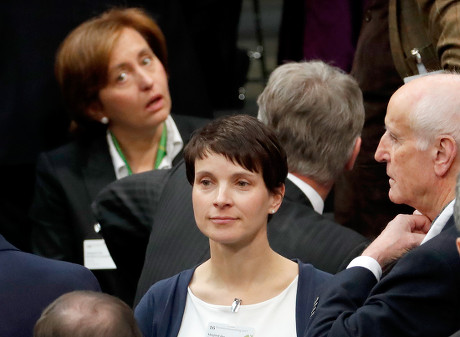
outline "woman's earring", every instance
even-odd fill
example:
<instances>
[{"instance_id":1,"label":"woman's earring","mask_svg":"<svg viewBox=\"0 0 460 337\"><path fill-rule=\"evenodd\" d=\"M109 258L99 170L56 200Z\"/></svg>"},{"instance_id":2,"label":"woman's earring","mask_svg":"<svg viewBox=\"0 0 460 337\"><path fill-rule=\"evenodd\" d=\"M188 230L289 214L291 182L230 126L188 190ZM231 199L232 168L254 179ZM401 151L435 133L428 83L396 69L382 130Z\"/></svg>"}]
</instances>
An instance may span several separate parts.
<instances>
[{"instance_id":1,"label":"woman's earring","mask_svg":"<svg viewBox=\"0 0 460 337\"><path fill-rule=\"evenodd\" d=\"M107 123L108 125L109 121L108 117L105 116L101 118L100 121L101 123L106 125Z\"/></svg>"},{"instance_id":2,"label":"woman's earring","mask_svg":"<svg viewBox=\"0 0 460 337\"><path fill-rule=\"evenodd\" d=\"M275 210L271 210L271 214L274 214L275 212Z\"/></svg>"}]
</instances>

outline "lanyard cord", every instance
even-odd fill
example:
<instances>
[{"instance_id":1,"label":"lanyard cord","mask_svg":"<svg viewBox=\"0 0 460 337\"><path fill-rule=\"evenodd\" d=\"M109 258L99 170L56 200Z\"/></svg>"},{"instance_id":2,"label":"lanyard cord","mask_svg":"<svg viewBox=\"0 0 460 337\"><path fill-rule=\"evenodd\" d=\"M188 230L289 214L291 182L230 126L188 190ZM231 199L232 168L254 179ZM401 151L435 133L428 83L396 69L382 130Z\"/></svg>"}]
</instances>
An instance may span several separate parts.
<instances>
[{"instance_id":1,"label":"lanyard cord","mask_svg":"<svg viewBox=\"0 0 460 337\"><path fill-rule=\"evenodd\" d=\"M166 126L167 125L164 125L158 149L154 168L157 169L165 156L166 156L167 131ZM113 134L114 133L110 132L111 137L117 151L121 158L125 164L128 172L128 175L132 175L132 171L129 164L126 159L116 138Z\"/></svg>"},{"instance_id":2,"label":"lanyard cord","mask_svg":"<svg viewBox=\"0 0 460 337\"><path fill-rule=\"evenodd\" d=\"M160 141L157 152L155 164L155 169L157 169L161 163L163 159L166 155L167 134L167 129L165 124L164 124L162 133Z\"/></svg>"}]
</instances>

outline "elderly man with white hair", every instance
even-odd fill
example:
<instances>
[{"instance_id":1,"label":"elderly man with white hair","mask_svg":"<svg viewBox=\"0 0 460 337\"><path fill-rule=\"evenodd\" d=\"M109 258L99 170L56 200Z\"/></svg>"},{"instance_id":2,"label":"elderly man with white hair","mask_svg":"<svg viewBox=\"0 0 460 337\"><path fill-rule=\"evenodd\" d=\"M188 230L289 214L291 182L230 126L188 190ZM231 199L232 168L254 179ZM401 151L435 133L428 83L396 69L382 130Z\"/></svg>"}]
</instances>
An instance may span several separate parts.
<instances>
[{"instance_id":1,"label":"elderly man with white hair","mask_svg":"<svg viewBox=\"0 0 460 337\"><path fill-rule=\"evenodd\" d=\"M395 92L389 103L385 120L386 132L382 137L375 155L377 161L386 162L390 185L389 196L394 203L404 203L417 209L412 215L398 215L372 244L342 272L336 275L319 299L317 307L313 308L310 328L306 333L306 337L329 336L447 336L460 329L460 260L455 244L458 235L454 225L453 210L456 181L460 168L459 146L460 142L460 74L439 74L419 78L408 83Z\"/></svg>"}]
</instances>

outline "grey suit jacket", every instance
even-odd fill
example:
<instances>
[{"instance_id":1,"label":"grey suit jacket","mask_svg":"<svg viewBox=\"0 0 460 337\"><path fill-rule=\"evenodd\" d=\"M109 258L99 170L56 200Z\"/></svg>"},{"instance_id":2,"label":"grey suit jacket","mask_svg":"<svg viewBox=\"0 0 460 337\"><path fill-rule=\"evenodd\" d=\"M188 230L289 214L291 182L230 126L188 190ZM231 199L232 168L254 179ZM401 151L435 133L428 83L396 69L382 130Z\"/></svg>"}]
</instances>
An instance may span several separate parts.
<instances>
[{"instance_id":1,"label":"grey suit jacket","mask_svg":"<svg viewBox=\"0 0 460 337\"><path fill-rule=\"evenodd\" d=\"M191 196L192 190L186 178L184 162L170 170L166 183L160 198L148 191L166 178L155 171L125 178L106 187L98 196L93 205L93 209L102 227L102 233L113 257L127 260L125 265L127 273L135 275L140 273L130 261L139 260L144 262L138 285L135 302L136 304L152 284L204 261L209 258L209 240L198 230L194 218ZM268 227L269 242L273 249L288 258L297 258L327 272L335 273L343 269L352 258L360 254L368 242L366 238L321 216L314 211L305 195L291 182L287 180L285 199L280 209L269 222ZM151 225L149 244L144 246L145 240L139 238L146 236ZM124 240L116 240L117 235ZM145 252L145 260L142 254L143 248Z\"/></svg>"}]
</instances>

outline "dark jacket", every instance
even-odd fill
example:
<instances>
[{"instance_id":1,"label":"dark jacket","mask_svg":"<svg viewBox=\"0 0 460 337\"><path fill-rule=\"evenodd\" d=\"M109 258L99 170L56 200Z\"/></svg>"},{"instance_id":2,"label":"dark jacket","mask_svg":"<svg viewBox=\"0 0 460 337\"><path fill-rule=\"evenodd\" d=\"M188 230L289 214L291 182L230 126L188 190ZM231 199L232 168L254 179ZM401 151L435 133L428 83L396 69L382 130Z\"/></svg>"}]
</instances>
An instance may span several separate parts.
<instances>
[{"instance_id":1,"label":"dark jacket","mask_svg":"<svg viewBox=\"0 0 460 337\"><path fill-rule=\"evenodd\" d=\"M107 142L105 132L87 143L74 142L49 152L41 154L38 161L35 194L30 214L33 221L32 236L32 252L42 256L76 263L83 264L83 241L89 239L102 239L101 235L95 231L96 219L91 212L91 204L98 193L103 187L116 180L114 169ZM126 289L122 280L129 276L115 270L94 270L104 292L116 295L129 302L132 289ZM205 123L205 119L177 115L173 118L186 145L192 131ZM175 163L181 159L183 153L179 153L174 160Z\"/></svg>"},{"instance_id":2,"label":"dark jacket","mask_svg":"<svg viewBox=\"0 0 460 337\"><path fill-rule=\"evenodd\" d=\"M100 291L99 285L93 274L87 269L78 265L49 259L23 252L10 244L0 234L0 336L17 337L32 337L35 323L42 313L43 309L61 295L74 290L85 290Z\"/></svg>"},{"instance_id":3,"label":"dark jacket","mask_svg":"<svg viewBox=\"0 0 460 337\"><path fill-rule=\"evenodd\" d=\"M371 271L361 267L353 267L334 276L320 296L318 307L305 337L334 336L344 337L349 336L418 336L448 336L460 329L460 258L455 244L458 235L452 217L440 234L401 257L391 270L378 283Z\"/></svg>"}]
</instances>

